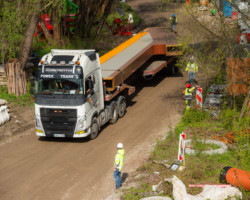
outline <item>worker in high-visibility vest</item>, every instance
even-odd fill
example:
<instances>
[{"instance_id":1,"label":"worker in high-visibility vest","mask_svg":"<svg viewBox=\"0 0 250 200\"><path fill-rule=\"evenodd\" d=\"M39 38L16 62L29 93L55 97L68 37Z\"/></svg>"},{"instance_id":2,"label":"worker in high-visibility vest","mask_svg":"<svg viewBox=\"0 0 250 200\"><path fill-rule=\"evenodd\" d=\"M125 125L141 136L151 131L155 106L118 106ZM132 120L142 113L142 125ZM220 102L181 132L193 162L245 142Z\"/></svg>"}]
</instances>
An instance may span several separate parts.
<instances>
[{"instance_id":1,"label":"worker in high-visibility vest","mask_svg":"<svg viewBox=\"0 0 250 200\"><path fill-rule=\"evenodd\" d=\"M186 67L186 71L188 72L189 76L189 83L192 84L192 82L198 83L197 82L195 79L195 75L198 71L198 65L194 62L194 58L193 55L190 59L190 63L189 61Z\"/></svg>"},{"instance_id":2,"label":"worker in high-visibility vest","mask_svg":"<svg viewBox=\"0 0 250 200\"><path fill-rule=\"evenodd\" d=\"M121 171L123 166L124 160L124 154L125 152L123 148L123 144L122 143L118 143L117 146L117 152L115 157L114 168L114 177L116 185L116 189L119 189L121 186Z\"/></svg>"},{"instance_id":3,"label":"worker in high-visibility vest","mask_svg":"<svg viewBox=\"0 0 250 200\"><path fill-rule=\"evenodd\" d=\"M195 88L196 87L191 87L191 85L192 84L188 83L186 85L185 93L184 91L185 95L185 100L186 106L186 110L190 110L192 97L192 93Z\"/></svg>"},{"instance_id":4,"label":"worker in high-visibility vest","mask_svg":"<svg viewBox=\"0 0 250 200\"><path fill-rule=\"evenodd\" d=\"M177 24L177 18L175 14L174 14L170 17L169 22L170 20L171 31L175 31L174 30Z\"/></svg>"}]
</instances>

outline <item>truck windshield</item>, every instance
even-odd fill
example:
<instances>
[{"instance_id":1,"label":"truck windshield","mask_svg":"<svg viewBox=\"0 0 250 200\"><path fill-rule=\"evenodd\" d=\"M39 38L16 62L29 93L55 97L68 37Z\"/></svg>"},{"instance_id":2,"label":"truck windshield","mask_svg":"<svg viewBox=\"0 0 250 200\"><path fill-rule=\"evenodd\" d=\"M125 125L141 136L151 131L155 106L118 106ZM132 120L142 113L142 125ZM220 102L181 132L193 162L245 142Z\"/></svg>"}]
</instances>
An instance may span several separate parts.
<instances>
[{"instance_id":1,"label":"truck windshield","mask_svg":"<svg viewBox=\"0 0 250 200\"><path fill-rule=\"evenodd\" d=\"M49 94L47 95L54 94L83 94L83 84L81 79L37 79L35 84L36 94Z\"/></svg>"}]
</instances>

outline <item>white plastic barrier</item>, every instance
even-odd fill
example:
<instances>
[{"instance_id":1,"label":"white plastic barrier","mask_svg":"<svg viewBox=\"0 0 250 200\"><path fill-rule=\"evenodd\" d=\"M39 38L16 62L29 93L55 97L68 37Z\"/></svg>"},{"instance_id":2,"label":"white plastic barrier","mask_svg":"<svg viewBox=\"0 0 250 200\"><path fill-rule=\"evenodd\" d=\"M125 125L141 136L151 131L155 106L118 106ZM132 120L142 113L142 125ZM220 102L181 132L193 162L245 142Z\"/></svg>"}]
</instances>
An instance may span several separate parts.
<instances>
[{"instance_id":1,"label":"white plastic barrier","mask_svg":"<svg viewBox=\"0 0 250 200\"><path fill-rule=\"evenodd\" d=\"M231 199L235 197L236 198L242 199L242 194L239 189L238 189L235 187L230 187L222 188L215 185L205 185L202 192L201 193L196 195L192 195L187 193L186 187L182 181L175 176L172 177L174 178L169 178L164 180L167 181L173 184L173 196L174 200L209 200L207 199L214 200L222 200Z\"/></svg>"},{"instance_id":2,"label":"white plastic barrier","mask_svg":"<svg viewBox=\"0 0 250 200\"><path fill-rule=\"evenodd\" d=\"M146 197L139 200L173 200L169 197L159 196L152 196L150 197Z\"/></svg>"},{"instance_id":3,"label":"white plastic barrier","mask_svg":"<svg viewBox=\"0 0 250 200\"><path fill-rule=\"evenodd\" d=\"M7 110L7 106L1 106L0 109L0 125L4 124L7 120L8 122L10 118L10 116Z\"/></svg>"}]
</instances>

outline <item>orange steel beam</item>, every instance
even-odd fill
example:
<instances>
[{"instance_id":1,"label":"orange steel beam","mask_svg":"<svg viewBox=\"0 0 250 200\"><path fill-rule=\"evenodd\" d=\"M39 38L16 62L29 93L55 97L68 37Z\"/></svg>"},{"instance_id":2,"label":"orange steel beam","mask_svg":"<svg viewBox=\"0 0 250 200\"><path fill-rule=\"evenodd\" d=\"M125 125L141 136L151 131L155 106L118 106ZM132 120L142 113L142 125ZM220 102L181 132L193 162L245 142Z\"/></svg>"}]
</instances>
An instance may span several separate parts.
<instances>
[{"instance_id":1,"label":"orange steel beam","mask_svg":"<svg viewBox=\"0 0 250 200\"><path fill-rule=\"evenodd\" d=\"M153 56L156 55L175 56L182 55L181 47L182 45L178 43L176 39L174 34L170 35L171 33L166 32L166 29L162 28L149 28L144 31L146 32L141 32L136 35L101 57L100 58L101 65L113 57L117 55L125 49L133 44L145 35L150 34L153 40L148 46L143 49L136 55L126 63L117 70L116 70L108 77L102 79L106 84L108 91L115 91L118 87L124 83L124 81L138 69ZM168 41L165 41L166 34L170 34L167 36Z\"/></svg>"},{"instance_id":2,"label":"orange steel beam","mask_svg":"<svg viewBox=\"0 0 250 200\"><path fill-rule=\"evenodd\" d=\"M137 34L133 37L120 45L114 49L110 51L104 55L100 57L100 63L102 64L108 60L122 51L142 37L148 33L146 32L141 32Z\"/></svg>"}]
</instances>

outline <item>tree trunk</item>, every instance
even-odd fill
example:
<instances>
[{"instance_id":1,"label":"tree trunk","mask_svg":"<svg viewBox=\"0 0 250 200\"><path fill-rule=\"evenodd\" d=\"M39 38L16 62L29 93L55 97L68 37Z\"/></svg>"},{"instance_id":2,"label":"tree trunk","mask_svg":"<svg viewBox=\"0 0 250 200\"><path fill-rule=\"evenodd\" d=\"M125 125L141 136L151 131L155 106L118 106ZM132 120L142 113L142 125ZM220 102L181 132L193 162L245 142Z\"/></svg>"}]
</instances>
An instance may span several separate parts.
<instances>
[{"instance_id":1,"label":"tree trunk","mask_svg":"<svg viewBox=\"0 0 250 200\"><path fill-rule=\"evenodd\" d=\"M48 42L49 45L50 43L50 46L53 42L51 35L44 22L43 19L41 19L40 17L39 22L43 31L45 37Z\"/></svg>"},{"instance_id":2,"label":"tree trunk","mask_svg":"<svg viewBox=\"0 0 250 200\"><path fill-rule=\"evenodd\" d=\"M60 45L62 42L61 41L61 37L62 33L61 32L61 28L60 24L54 24L53 29L53 35L54 41L56 45Z\"/></svg>"},{"instance_id":3,"label":"tree trunk","mask_svg":"<svg viewBox=\"0 0 250 200\"><path fill-rule=\"evenodd\" d=\"M24 38L24 40L21 46L19 53L18 61L20 62L20 68L23 69L29 57L30 51L32 44L34 35L38 20L40 16L41 5L41 1L38 1L31 16L31 18L27 27L25 31Z\"/></svg>"},{"instance_id":4,"label":"tree trunk","mask_svg":"<svg viewBox=\"0 0 250 200\"><path fill-rule=\"evenodd\" d=\"M91 35L92 25L94 22L94 20L97 14L101 12L101 11L104 6L106 0L99 0L99 1L95 3L96 7L92 12L93 12L89 17L89 19L86 25L86 32L85 36L87 36L87 38L90 38Z\"/></svg>"},{"instance_id":5,"label":"tree trunk","mask_svg":"<svg viewBox=\"0 0 250 200\"><path fill-rule=\"evenodd\" d=\"M100 22L99 23L99 27L96 33L96 37L100 37L101 32L106 20L106 19L108 16L111 10L113 5L115 2L115 0L106 0L108 1L104 10L104 13L102 18Z\"/></svg>"},{"instance_id":6,"label":"tree trunk","mask_svg":"<svg viewBox=\"0 0 250 200\"><path fill-rule=\"evenodd\" d=\"M81 0L80 3L80 20L77 30L80 31L80 35L83 37L85 37L86 30L86 26L88 19L90 7L94 4L89 1L91 0Z\"/></svg>"},{"instance_id":7,"label":"tree trunk","mask_svg":"<svg viewBox=\"0 0 250 200\"><path fill-rule=\"evenodd\" d=\"M59 15L57 9L55 8L52 12L52 17L53 33L53 39L55 44L57 45L61 45L62 43L62 22L59 22Z\"/></svg>"},{"instance_id":8,"label":"tree trunk","mask_svg":"<svg viewBox=\"0 0 250 200\"><path fill-rule=\"evenodd\" d=\"M17 96L19 96L27 93L27 82L25 70L24 68L29 57L32 44L35 31L40 14L41 6L41 2L40 0L36 2L34 9L31 14L29 22L25 30L24 39L21 45L20 44L20 48L17 60L16 58L8 60L4 60L4 64L6 76L8 91L9 94L14 94Z\"/></svg>"},{"instance_id":9,"label":"tree trunk","mask_svg":"<svg viewBox=\"0 0 250 200\"><path fill-rule=\"evenodd\" d=\"M21 64L19 62L15 62L18 60L14 60L14 62L10 62L4 63L5 68L6 78L8 89L8 93L10 94L14 94L17 96L27 93L27 85L26 74L24 70L24 69L21 68Z\"/></svg>"},{"instance_id":10,"label":"tree trunk","mask_svg":"<svg viewBox=\"0 0 250 200\"><path fill-rule=\"evenodd\" d=\"M78 26L77 24L78 28L77 29L81 36L85 38L89 38L91 34L92 28L92 26L94 22L95 17L99 14L102 14L104 11L104 15L105 17L104 21L105 23L106 18L115 2L115 0L81 0L80 3L80 18ZM102 29L103 23L99 22L100 23ZM113 4L113 5L110 4L114 3ZM101 30L100 28L99 32Z\"/></svg>"}]
</instances>

